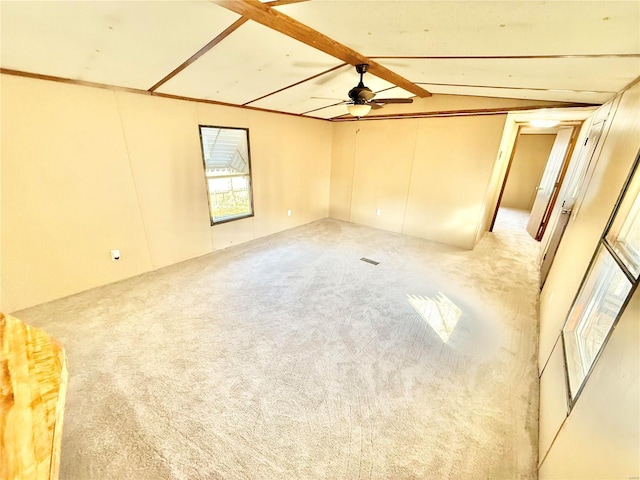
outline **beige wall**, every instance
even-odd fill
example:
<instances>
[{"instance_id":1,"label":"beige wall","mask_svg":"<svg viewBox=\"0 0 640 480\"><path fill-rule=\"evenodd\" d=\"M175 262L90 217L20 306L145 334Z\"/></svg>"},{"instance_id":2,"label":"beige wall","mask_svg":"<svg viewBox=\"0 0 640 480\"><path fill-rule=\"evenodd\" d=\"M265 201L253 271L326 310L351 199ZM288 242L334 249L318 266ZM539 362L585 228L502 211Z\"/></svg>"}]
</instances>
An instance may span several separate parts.
<instances>
[{"instance_id":1,"label":"beige wall","mask_svg":"<svg viewBox=\"0 0 640 480\"><path fill-rule=\"evenodd\" d=\"M254 231L257 238L328 216L331 155L331 125L324 121L282 116L259 112L252 112L251 147L252 164L256 177L253 190L256 213L254 220ZM292 209L292 217L287 217L287 209Z\"/></svg>"},{"instance_id":2,"label":"beige wall","mask_svg":"<svg viewBox=\"0 0 640 480\"><path fill-rule=\"evenodd\" d=\"M136 208L141 214L153 267L158 268L211 252L207 203L201 200L207 196L205 182L200 174L202 170L201 150L197 140L197 121L196 110L192 103L122 92L116 92L117 106L120 115L126 150L123 156L132 173L138 200Z\"/></svg>"},{"instance_id":3,"label":"beige wall","mask_svg":"<svg viewBox=\"0 0 640 480\"><path fill-rule=\"evenodd\" d=\"M2 120L2 221L3 276L2 307L7 311L22 308L140 273L151 269L151 261L114 91L3 76L1 98ZM123 256L120 262L111 262L109 250L120 247Z\"/></svg>"},{"instance_id":4,"label":"beige wall","mask_svg":"<svg viewBox=\"0 0 640 480\"><path fill-rule=\"evenodd\" d=\"M539 479L583 480L621 479L637 478L640 474L640 332L640 289L636 291L626 309L574 408L566 420L540 470Z\"/></svg>"},{"instance_id":5,"label":"beige wall","mask_svg":"<svg viewBox=\"0 0 640 480\"><path fill-rule=\"evenodd\" d=\"M531 211L536 194L535 188L539 185L543 172L554 142L556 135L540 134L520 134L519 136L500 205L502 207Z\"/></svg>"},{"instance_id":6,"label":"beige wall","mask_svg":"<svg viewBox=\"0 0 640 480\"><path fill-rule=\"evenodd\" d=\"M140 94L2 75L1 107L2 129L1 244L1 309L13 311L158 268L328 216L332 125L323 121L157 97ZM210 223L197 124L249 127L256 217L211 227ZM119 247L122 259L113 263L108 251ZM287 209L293 210L293 216L287 217Z\"/></svg>"},{"instance_id":7,"label":"beige wall","mask_svg":"<svg viewBox=\"0 0 640 480\"><path fill-rule=\"evenodd\" d=\"M469 249L475 247L475 238L481 216L482 201L487 189L503 131L506 114L487 117L463 117L422 120L419 126L420 134L416 144L416 153L408 200L404 233L421 237Z\"/></svg>"},{"instance_id":8,"label":"beige wall","mask_svg":"<svg viewBox=\"0 0 640 480\"><path fill-rule=\"evenodd\" d=\"M408 234L465 248L473 248L490 225L506 165L498 154L514 138L502 138L506 115L445 116L419 119L365 120L333 124L330 217ZM427 98L415 99L411 107L414 112L436 112L485 110L545 106L545 102L525 100L446 95L437 95ZM384 114L406 113L406 106L390 105L384 107ZM382 215L376 216L376 209L381 209Z\"/></svg>"},{"instance_id":9,"label":"beige wall","mask_svg":"<svg viewBox=\"0 0 640 480\"><path fill-rule=\"evenodd\" d=\"M337 126L323 121L224 106L157 97L120 90L96 88L2 75L2 160L0 262L0 309L13 311L158 268L328 216L394 230L468 248L475 244L472 233L478 231L478 207L495 154L504 116L343 123ZM197 124L250 128L255 217L210 227ZM440 95L416 101L418 110L474 109L534 105L540 102ZM109 250L121 249L121 261L111 262Z\"/></svg>"},{"instance_id":10,"label":"beige wall","mask_svg":"<svg viewBox=\"0 0 640 480\"><path fill-rule=\"evenodd\" d=\"M546 430L540 438L541 479L576 479L627 478L640 475L640 404L639 400L640 380L638 319L640 315L637 291L621 319L570 415L563 420L556 414L566 408L566 385L553 380L564 375L562 362L554 362L552 352L580 283L626 178L640 148L640 83L624 93L594 155L595 166L588 182L583 188L558 250L540 299L540 340L539 363L541 372L540 416ZM543 439L556 438L551 447Z\"/></svg>"},{"instance_id":11,"label":"beige wall","mask_svg":"<svg viewBox=\"0 0 640 480\"><path fill-rule=\"evenodd\" d=\"M356 154L356 146L357 132L361 122L349 122L341 124L334 124L333 129L330 201L330 206L329 215L333 218L346 221L350 221L351 217L351 210L353 186L353 177Z\"/></svg>"},{"instance_id":12,"label":"beige wall","mask_svg":"<svg viewBox=\"0 0 640 480\"><path fill-rule=\"evenodd\" d=\"M593 159L594 167L589 180L582 188L577 200L540 297L540 328L539 369L541 370L548 357L562 327L574 297L611 212L632 163L638 151L637 127L637 114L638 85L624 94L616 110L612 114L608 127L602 135Z\"/></svg>"},{"instance_id":13,"label":"beige wall","mask_svg":"<svg viewBox=\"0 0 640 480\"><path fill-rule=\"evenodd\" d=\"M334 125L331 188L331 215L340 219L424 238L465 248L473 248L480 218L482 203L497 154L506 115L494 115L398 120L386 120L339 123ZM375 215L380 208L381 216Z\"/></svg>"}]
</instances>

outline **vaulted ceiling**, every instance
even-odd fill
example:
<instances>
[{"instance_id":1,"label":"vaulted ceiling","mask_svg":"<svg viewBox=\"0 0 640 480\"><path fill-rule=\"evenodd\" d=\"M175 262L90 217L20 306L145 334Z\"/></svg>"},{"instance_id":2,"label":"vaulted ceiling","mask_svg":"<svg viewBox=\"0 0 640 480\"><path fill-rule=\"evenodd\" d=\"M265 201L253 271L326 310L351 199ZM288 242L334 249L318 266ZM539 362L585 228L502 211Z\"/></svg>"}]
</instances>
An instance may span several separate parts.
<instances>
[{"instance_id":1,"label":"vaulted ceiling","mask_svg":"<svg viewBox=\"0 0 640 480\"><path fill-rule=\"evenodd\" d=\"M0 1L1 65L3 72L96 83L180 97L213 101L328 119L344 115L347 92L359 81L353 65L360 63L372 65L363 82L383 98L427 97L430 93L600 104L640 76L640 1L431 1L279 0L261 3L256 0L220 0L208 1Z\"/></svg>"}]
</instances>

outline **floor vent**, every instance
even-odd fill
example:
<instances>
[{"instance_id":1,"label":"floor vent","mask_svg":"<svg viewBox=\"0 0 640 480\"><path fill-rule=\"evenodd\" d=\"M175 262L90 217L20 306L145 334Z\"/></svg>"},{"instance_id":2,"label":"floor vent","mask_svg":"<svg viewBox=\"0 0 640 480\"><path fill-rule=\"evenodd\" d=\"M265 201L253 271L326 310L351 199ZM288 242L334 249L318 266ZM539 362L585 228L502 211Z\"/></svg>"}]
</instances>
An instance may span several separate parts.
<instances>
[{"instance_id":1,"label":"floor vent","mask_svg":"<svg viewBox=\"0 0 640 480\"><path fill-rule=\"evenodd\" d=\"M360 259L361 261L372 264L373 265L378 265L380 262L375 261L367 258L365 257L364 257Z\"/></svg>"}]
</instances>

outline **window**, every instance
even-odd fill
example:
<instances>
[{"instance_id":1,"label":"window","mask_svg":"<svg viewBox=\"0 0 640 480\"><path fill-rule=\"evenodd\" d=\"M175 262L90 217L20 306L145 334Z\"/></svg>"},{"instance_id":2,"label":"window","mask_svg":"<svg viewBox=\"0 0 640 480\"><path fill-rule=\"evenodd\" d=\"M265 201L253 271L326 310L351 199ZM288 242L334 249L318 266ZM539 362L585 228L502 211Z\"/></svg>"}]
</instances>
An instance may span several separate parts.
<instances>
[{"instance_id":1,"label":"window","mask_svg":"<svg viewBox=\"0 0 640 480\"><path fill-rule=\"evenodd\" d=\"M581 392L588 377L622 313L639 282L640 266L640 179L639 156L611 217L572 307L562 332L569 390L569 403L571 408Z\"/></svg>"},{"instance_id":2,"label":"window","mask_svg":"<svg viewBox=\"0 0 640 480\"><path fill-rule=\"evenodd\" d=\"M247 217L253 216L252 188L248 129L236 128L200 126L200 134L206 181L208 192L211 225Z\"/></svg>"},{"instance_id":3,"label":"window","mask_svg":"<svg viewBox=\"0 0 640 480\"><path fill-rule=\"evenodd\" d=\"M640 195L636 195L635 199L631 207L629 212L621 226L617 234L615 224L607 236L607 240L629 269L633 276L637 278L640 271Z\"/></svg>"}]
</instances>

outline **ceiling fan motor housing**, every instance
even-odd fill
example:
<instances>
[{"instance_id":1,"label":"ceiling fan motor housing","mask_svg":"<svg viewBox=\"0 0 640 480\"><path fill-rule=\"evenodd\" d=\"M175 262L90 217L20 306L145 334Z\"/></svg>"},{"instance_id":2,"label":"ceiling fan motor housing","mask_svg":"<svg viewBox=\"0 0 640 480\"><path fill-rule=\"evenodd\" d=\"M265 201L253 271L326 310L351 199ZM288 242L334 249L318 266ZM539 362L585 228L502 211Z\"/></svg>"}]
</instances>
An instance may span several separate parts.
<instances>
[{"instance_id":1,"label":"ceiling fan motor housing","mask_svg":"<svg viewBox=\"0 0 640 480\"><path fill-rule=\"evenodd\" d=\"M357 86L351 89L348 94L349 98L356 103L365 103L371 100L375 95L372 91L361 82Z\"/></svg>"},{"instance_id":2,"label":"ceiling fan motor housing","mask_svg":"<svg viewBox=\"0 0 640 480\"><path fill-rule=\"evenodd\" d=\"M349 98L356 104L364 104L370 101L376 95L370 88L366 87L363 82L363 74L367 72L369 65L367 64L357 64L356 69L357 73L360 74L360 80L357 86L351 89L348 94Z\"/></svg>"},{"instance_id":3,"label":"ceiling fan motor housing","mask_svg":"<svg viewBox=\"0 0 640 480\"><path fill-rule=\"evenodd\" d=\"M368 70L369 64L356 64L356 70L360 76L360 80L357 86L353 87L347 94L354 105L369 105L373 108L381 108L383 104L392 103L412 103L414 99L406 98L402 98L394 99L396 98L373 100L376 95L372 90L364 85L363 80L363 76Z\"/></svg>"},{"instance_id":4,"label":"ceiling fan motor housing","mask_svg":"<svg viewBox=\"0 0 640 480\"><path fill-rule=\"evenodd\" d=\"M357 65L356 66L356 70L358 74L362 75L368 71L369 64L359 64Z\"/></svg>"}]
</instances>

